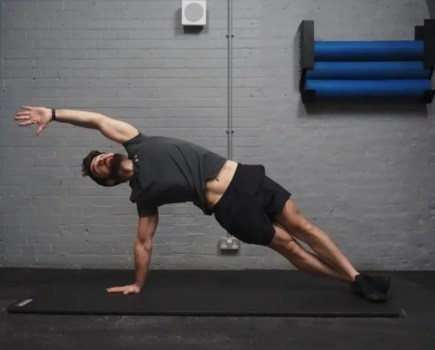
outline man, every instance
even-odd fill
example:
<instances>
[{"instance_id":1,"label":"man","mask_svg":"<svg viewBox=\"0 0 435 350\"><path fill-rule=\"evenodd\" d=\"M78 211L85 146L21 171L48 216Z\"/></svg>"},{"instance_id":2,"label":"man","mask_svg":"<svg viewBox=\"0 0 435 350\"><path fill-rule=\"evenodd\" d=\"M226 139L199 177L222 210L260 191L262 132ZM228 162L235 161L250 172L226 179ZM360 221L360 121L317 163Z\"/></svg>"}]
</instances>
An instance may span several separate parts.
<instances>
[{"instance_id":1,"label":"man","mask_svg":"<svg viewBox=\"0 0 435 350\"><path fill-rule=\"evenodd\" d=\"M260 165L246 165L227 159L200 146L174 138L144 135L131 125L98 113L61 109L55 110L42 107L23 106L21 111L14 117L19 126L38 125L37 135L41 134L51 121L65 122L82 127L97 129L106 137L123 145L129 156L93 151L83 160L82 167L83 175L91 177L97 183L104 186L114 186L128 181L132 189L130 200L136 203L139 217L137 236L134 248L136 275L135 282L131 285L109 288L107 292L139 293L143 287L148 273L154 237L158 222L158 207L164 204L191 201L207 215L213 214L222 227L245 243L268 246L286 258L300 270L347 282L356 294L371 302L384 302L389 286L389 278L361 275L327 235L305 218L291 199L289 192L265 175L264 167ZM307 251L297 240L307 243L314 253Z\"/></svg>"}]
</instances>

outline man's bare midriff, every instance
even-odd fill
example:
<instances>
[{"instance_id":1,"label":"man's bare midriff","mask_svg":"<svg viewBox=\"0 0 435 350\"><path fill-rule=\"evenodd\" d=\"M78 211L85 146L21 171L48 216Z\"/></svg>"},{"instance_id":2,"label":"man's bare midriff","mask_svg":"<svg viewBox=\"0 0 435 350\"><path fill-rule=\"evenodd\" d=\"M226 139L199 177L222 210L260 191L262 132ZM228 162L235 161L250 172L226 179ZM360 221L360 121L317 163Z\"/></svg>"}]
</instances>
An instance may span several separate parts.
<instances>
[{"instance_id":1,"label":"man's bare midriff","mask_svg":"<svg viewBox=\"0 0 435 350\"><path fill-rule=\"evenodd\" d=\"M220 199L228 187L235 173L238 163L231 160L227 160L215 178L207 181L206 186L206 200L208 208L212 209Z\"/></svg>"}]
</instances>

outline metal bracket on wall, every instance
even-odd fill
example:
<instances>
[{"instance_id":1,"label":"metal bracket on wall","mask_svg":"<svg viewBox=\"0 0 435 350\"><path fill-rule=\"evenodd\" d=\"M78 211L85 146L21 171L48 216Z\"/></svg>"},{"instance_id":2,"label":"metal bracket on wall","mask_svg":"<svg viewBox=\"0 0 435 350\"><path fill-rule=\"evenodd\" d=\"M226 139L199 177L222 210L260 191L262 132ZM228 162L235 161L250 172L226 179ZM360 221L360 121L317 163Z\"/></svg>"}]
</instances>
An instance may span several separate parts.
<instances>
[{"instance_id":1,"label":"metal bracket on wall","mask_svg":"<svg viewBox=\"0 0 435 350\"><path fill-rule=\"evenodd\" d=\"M318 102L327 103L364 103L368 102L372 103L423 103L427 104L433 101L435 94L435 89L431 88L426 90L420 94L412 94L407 95L390 93L390 95L376 94L363 94L348 96L342 96L338 95L326 98L320 99L316 90L312 88L310 89L306 88L306 82L307 70L313 69L315 65L314 21L310 20L303 20L298 28L299 48L299 88L303 104L310 104ZM425 19L424 25L415 27L415 40L424 41L424 54L423 61L426 68L430 69L431 78L435 67L435 19Z\"/></svg>"},{"instance_id":2,"label":"metal bracket on wall","mask_svg":"<svg viewBox=\"0 0 435 350\"><path fill-rule=\"evenodd\" d=\"M222 253L230 254L234 254L238 252L240 248L240 242L237 238L229 236L225 238L221 238L219 241L219 248Z\"/></svg>"}]
</instances>

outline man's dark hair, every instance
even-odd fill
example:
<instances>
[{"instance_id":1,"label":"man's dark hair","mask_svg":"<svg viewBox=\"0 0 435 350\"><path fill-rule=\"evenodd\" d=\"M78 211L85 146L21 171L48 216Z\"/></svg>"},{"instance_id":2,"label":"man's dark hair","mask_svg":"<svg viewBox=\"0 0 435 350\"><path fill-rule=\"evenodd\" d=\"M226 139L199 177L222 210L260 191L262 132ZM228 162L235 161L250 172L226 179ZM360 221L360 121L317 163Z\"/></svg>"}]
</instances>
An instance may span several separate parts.
<instances>
[{"instance_id":1,"label":"man's dark hair","mask_svg":"<svg viewBox=\"0 0 435 350\"><path fill-rule=\"evenodd\" d=\"M107 184L107 179L98 178L92 173L91 168L91 164L94 158L99 155L103 153L101 152L96 150L92 150L83 160L82 165L82 173L83 177L88 176L99 185L108 187L112 185Z\"/></svg>"}]
</instances>

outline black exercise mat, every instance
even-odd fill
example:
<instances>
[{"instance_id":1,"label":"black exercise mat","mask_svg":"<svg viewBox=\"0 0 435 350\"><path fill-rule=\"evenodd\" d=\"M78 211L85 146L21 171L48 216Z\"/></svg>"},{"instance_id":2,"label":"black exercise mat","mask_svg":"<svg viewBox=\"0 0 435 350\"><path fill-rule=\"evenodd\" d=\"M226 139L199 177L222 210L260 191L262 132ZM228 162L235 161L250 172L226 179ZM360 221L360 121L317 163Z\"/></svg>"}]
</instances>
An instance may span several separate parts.
<instances>
[{"instance_id":1,"label":"black exercise mat","mask_svg":"<svg viewBox=\"0 0 435 350\"><path fill-rule=\"evenodd\" d=\"M131 283L134 274L130 271L87 270L71 271L66 270L63 274L47 282L43 288L7 307L10 313L124 315L187 315L220 316L289 316L312 317L401 317L403 311L389 303L371 304L351 294L348 287L344 284L295 271L271 270L225 271L208 271L204 270L194 271L150 271L145 289L139 294L125 296L121 294L109 294L104 290L108 287Z\"/></svg>"}]
</instances>

